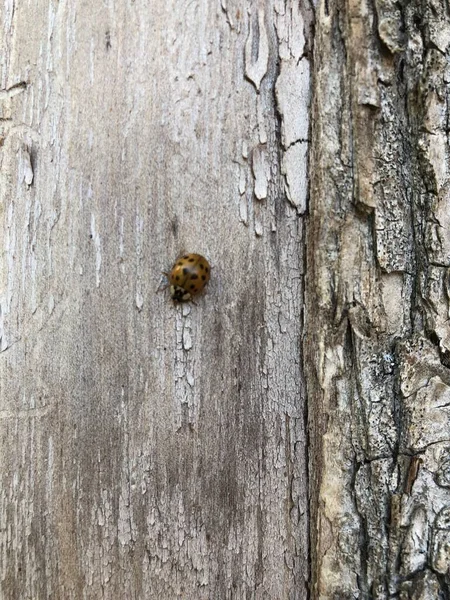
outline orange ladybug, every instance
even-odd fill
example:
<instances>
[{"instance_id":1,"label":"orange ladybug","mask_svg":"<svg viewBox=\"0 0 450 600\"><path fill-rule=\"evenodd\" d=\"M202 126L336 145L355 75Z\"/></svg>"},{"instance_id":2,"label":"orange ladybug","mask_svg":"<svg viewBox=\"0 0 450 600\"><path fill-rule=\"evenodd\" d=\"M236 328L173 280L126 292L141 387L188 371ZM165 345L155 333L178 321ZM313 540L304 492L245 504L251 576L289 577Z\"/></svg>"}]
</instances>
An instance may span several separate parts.
<instances>
[{"instance_id":1,"label":"orange ladybug","mask_svg":"<svg viewBox=\"0 0 450 600\"><path fill-rule=\"evenodd\" d=\"M190 300L203 289L210 279L210 266L207 260L201 255L192 253L188 253L178 258L171 270L170 273L163 273L168 277L170 288L170 295L173 300L179 302L185 302Z\"/></svg>"}]
</instances>

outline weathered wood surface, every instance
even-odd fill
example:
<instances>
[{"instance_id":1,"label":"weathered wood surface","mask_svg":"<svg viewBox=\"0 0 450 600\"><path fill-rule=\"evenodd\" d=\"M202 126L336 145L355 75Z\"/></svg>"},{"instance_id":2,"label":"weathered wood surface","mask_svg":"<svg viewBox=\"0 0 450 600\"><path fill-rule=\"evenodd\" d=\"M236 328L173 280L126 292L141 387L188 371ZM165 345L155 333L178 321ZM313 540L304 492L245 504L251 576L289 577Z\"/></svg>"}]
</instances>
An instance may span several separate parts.
<instances>
[{"instance_id":1,"label":"weathered wood surface","mask_svg":"<svg viewBox=\"0 0 450 600\"><path fill-rule=\"evenodd\" d=\"M2 4L0 120L1 131L0 264L1 340L0 369L0 593L2 600L176 598L305 598L308 563L305 418L300 349L303 269L303 217L306 201L306 157L308 126L310 11L289 0L271 3L226 1L109 0L103 2L55 0L7 1ZM196 306L174 307L165 293L155 294L161 274L183 250L203 252L215 268L208 290Z\"/></svg>"},{"instance_id":2,"label":"weathered wood surface","mask_svg":"<svg viewBox=\"0 0 450 600\"><path fill-rule=\"evenodd\" d=\"M448 3L430 0L401 3L361 0L335 0L320 3L316 16L310 219L307 237L305 340L311 449L312 535L312 598L345 600L352 598L435 600L450 597L450 371L449 284L450 250L450 186L448 132L448 103L450 24Z\"/></svg>"}]
</instances>

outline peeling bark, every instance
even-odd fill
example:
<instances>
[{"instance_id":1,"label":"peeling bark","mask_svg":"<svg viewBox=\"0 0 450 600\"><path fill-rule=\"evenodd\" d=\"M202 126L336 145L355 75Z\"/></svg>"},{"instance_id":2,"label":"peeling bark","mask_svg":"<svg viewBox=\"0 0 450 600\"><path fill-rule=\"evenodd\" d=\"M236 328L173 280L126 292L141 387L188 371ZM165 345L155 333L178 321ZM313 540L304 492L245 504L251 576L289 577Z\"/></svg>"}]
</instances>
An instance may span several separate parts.
<instances>
[{"instance_id":1,"label":"peeling bark","mask_svg":"<svg viewBox=\"0 0 450 600\"><path fill-rule=\"evenodd\" d=\"M430 600L449 597L449 491L448 474L449 436L449 270L448 75L450 23L447 3L421 0L406 3L350 0L320 3L316 21L310 215L307 238L305 340L311 445L310 486L312 498L312 595L316 598L392 598Z\"/></svg>"}]
</instances>

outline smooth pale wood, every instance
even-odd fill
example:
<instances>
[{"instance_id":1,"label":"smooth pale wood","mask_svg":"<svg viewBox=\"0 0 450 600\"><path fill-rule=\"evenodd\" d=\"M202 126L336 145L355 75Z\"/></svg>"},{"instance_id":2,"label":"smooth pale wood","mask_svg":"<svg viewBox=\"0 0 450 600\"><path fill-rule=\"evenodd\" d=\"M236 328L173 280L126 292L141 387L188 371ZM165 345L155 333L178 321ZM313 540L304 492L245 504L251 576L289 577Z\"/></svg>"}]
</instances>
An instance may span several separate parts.
<instances>
[{"instance_id":1,"label":"smooth pale wood","mask_svg":"<svg viewBox=\"0 0 450 600\"><path fill-rule=\"evenodd\" d=\"M314 64L314 102L312 122L311 199L307 238L305 341L311 451L312 597L329 600L354 598L432 600L449 597L450 499L449 401L450 387L449 269L450 265L450 175L448 165L448 53L450 49L450 20L446 3L413 1L405 4L351 0L322 1L317 10Z\"/></svg>"},{"instance_id":2,"label":"smooth pale wood","mask_svg":"<svg viewBox=\"0 0 450 600\"><path fill-rule=\"evenodd\" d=\"M2 4L1 109L0 426L1 479L0 500L0 594L3 600L174 598L307 598L308 513L305 450L305 410L300 351L303 265L303 216L306 203L306 156L308 129L310 11L294 2L258 3L121 0L99 2L56 0L8 1ZM202 252L214 266L210 285L195 305L173 306L166 293L156 293L162 274L182 251Z\"/></svg>"}]
</instances>

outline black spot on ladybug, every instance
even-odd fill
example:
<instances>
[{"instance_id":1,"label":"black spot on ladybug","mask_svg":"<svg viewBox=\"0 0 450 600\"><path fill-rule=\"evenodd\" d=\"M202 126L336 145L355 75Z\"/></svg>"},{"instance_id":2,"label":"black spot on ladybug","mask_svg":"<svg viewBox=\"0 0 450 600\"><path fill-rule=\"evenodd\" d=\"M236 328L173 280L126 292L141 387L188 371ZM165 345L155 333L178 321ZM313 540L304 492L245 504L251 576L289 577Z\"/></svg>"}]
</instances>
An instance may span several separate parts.
<instances>
[{"instance_id":1,"label":"black spot on ladybug","mask_svg":"<svg viewBox=\"0 0 450 600\"><path fill-rule=\"evenodd\" d=\"M206 273L210 272L209 271L209 270L206 266L205 269Z\"/></svg>"},{"instance_id":2,"label":"black spot on ladybug","mask_svg":"<svg viewBox=\"0 0 450 600\"><path fill-rule=\"evenodd\" d=\"M177 265L179 266L183 266L183 263L182 262L178 262Z\"/></svg>"},{"instance_id":3,"label":"black spot on ladybug","mask_svg":"<svg viewBox=\"0 0 450 600\"><path fill-rule=\"evenodd\" d=\"M191 277L191 279L198 279L198 275L196 274L192 274Z\"/></svg>"},{"instance_id":4,"label":"black spot on ladybug","mask_svg":"<svg viewBox=\"0 0 450 600\"><path fill-rule=\"evenodd\" d=\"M184 260L185 260L189 258L188 255L186 255L182 257Z\"/></svg>"},{"instance_id":5,"label":"black spot on ladybug","mask_svg":"<svg viewBox=\"0 0 450 600\"><path fill-rule=\"evenodd\" d=\"M204 275L201 276L201 277L204 282L206 280L206 276Z\"/></svg>"},{"instance_id":6,"label":"black spot on ladybug","mask_svg":"<svg viewBox=\"0 0 450 600\"><path fill-rule=\"evenodd\" d=\"M190 288L191 290L195 290L195 285L191 285Z\"/></svg>"},{"instance_id":7,"label":"black spot on ladybug","mask_svg":"<svg viewBox=\"0 0 450 600\"><path fill-rule=\"evenodd\" d=\"M201 263L199 263L199 267L202 269L204 269L204 265Z\"/></svg>"},{"instance_id":8,"label":"black spot on ladybug","mask_svg":"<svg viewBox=\"0 0 450 600\"><path fill-rule=\"evenodd\" d=\"M179 280L179 276L177 275L175 278L175 280L179 281L177 280Z\"/></svg>"},{"instance_id":9,"label":"black spot on ladybug","mask_svg":"<svg viewBox=\"0 0 450 600\"><path fill-rule=\"evenodd\" d=\"M189 268L184 267L183 270L183 274L186 275L187 275L189 270L187 269Z\"/></svg>"},{"instance_id":10,"label":"black spot on ladybug","mask_svg":"<svg viewBox=\"0 0 450 600\"><path fill-rule=\"evenodd\" d=\"M194 262L194 257L193 259L192 257L188 259L188 262Z\"/></svg>"}]
</instances>

